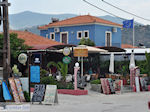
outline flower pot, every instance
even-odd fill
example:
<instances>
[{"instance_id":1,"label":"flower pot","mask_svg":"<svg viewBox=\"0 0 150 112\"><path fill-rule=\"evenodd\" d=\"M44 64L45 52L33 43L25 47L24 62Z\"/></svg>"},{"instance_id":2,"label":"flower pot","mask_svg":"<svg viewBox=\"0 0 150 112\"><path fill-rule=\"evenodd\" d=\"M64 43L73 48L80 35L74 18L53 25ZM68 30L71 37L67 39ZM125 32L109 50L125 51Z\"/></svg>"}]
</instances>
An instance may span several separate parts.
<instances>
[{"instance_id":1,"label":"flower pot","mask_svg":"<svg viewBox=\"0 0 150 112\"><path fill-rule=\"evenodd\" d=\"M91 84L91 90L98 92L102 93L101 92L101 84Z\"/></svg>"}]
</instances>

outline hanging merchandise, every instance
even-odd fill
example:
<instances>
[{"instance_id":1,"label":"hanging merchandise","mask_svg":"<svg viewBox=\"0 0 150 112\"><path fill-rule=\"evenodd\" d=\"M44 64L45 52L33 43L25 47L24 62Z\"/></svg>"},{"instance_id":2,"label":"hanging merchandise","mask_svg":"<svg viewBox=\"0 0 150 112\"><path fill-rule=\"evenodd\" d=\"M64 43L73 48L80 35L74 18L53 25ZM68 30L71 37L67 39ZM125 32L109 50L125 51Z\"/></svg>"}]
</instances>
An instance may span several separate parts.
<instances>
[{"instance_id":1,"label":"hanging merchandise","mask_svg":"<svg viewBox=\"0 0 150 112\"><path fill-rule=\"evenodd\" d=\"M18 57L18 61L22 64L25 65L27 61L27 55L25 53L21 53Z\"/></svg>"}]
</instances>

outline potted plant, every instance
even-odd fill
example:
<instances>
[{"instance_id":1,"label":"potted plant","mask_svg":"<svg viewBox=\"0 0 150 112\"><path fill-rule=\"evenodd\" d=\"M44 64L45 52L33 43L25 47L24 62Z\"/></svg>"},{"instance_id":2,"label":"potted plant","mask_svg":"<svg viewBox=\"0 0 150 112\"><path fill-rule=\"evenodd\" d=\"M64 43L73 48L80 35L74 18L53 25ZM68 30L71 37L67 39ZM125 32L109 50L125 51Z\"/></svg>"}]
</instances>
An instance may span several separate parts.
<instances>
[{"instance_id":1,"label":"potted plant","mask_svg":"<svg viewBox=\"0 0 150 112\"><path fill-rule=\"evenodd\" d=\"M100 79L96 79L98 80L94 80L90 81L91 86L91 90L96 91L101 93L101 83Z\"/></svg>"}]
</instances>

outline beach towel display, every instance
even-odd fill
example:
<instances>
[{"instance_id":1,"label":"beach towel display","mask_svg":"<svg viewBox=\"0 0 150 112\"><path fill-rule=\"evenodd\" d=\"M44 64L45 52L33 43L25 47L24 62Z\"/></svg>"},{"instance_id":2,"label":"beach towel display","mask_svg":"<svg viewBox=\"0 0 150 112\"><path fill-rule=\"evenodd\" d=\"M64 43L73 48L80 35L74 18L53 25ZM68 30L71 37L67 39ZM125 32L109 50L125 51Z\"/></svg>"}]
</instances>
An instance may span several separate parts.
<instances>
[{"instance_id":1,"label":"beach towel display","mask_svg":"<svg viewBox=\"0 0 150 112\"><path fill-rule=\"evenodd\" d=\"M2 84L3 92L3 96L6 101L11 101L12 99L12 97L10 93L7 85L5 81L3 81Z\"/></svg>"},{"instance_id":2,"label":"beach towel display","mask_svg":"<svg viewBox=\"0 0 150 112\"><path fill-rule=\"evenodd\" d=\"M21 102L25 102L25 99L24 94L22 88L20 79L14 79L16 84L17 89L19 97Z\"/></svg>"},{"instance_id":3,"label":"beach towel display","mask_svg":"<svg viewBox=\"0 0 150 112\"><path fill-rule=\"evenodd\" d=\"M15 102L20 102L19 94L18 93L17 88L15 83L14 78L10 78L8 79L9 81L12 92L13 96Z\"/></svg>"}]
</instances>

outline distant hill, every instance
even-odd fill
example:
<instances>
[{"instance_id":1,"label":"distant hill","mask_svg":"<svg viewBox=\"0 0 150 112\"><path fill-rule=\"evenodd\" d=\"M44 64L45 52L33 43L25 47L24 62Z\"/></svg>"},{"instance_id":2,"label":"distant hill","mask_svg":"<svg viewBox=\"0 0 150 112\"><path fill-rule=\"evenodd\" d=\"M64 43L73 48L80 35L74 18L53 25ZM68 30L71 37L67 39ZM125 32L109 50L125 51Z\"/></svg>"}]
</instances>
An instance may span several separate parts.
<instances>
[{"instance_id":1,"label":"distant hill","mask_svg":"<svg viewBox=\"0 0 150 112\"><path fill-rule=\"evenodd\" d=\"M47 24L51 22L51 18L59 18L60 20L65 19L72 17L74 17L77 15L73 14L45 14L37 13L28 11L24 11L26 12L23 12L15 14L10 14L9 16L10 24L10 28L13 29L23 29L23 28L35 26L40 25Z\"/></svg>"},{"instance_id":2,"label":"distant hill","mask_svg":"<svg viewBox=\"0 0 150 112\"><path fill-rule=\"evenodd\" d=\"M136 26L135 27L135 44L137 47L140 43L149 48L150 48L150 25L144 25L146 26L140 25ZM122 32L122 43L127 44L131 44L132 45L133 34L133 30L131 29L123 29Z\"/></svg>"},{"instance_id":3,"label":"distant hill","mask_svg":"<svg viewBox=\"0 0 150 112\"><path fill-rule=\"evenodd\" d=\"M24 11L26 12L23 12L15 14L10 14L9 16L10 24L10 28L13 29L23 29L23 28L35 26L40 25L47 24L51 22L51 18L59 18L59 20L61 20L77 16L79 15L73 14L45 14L37 13L29 11ZM111 16L108 15L104 16L98 16L103 19L104 19L117 23L122 24L123 19L122 21L121 19Z\"/></svg>"}]
</instances>

